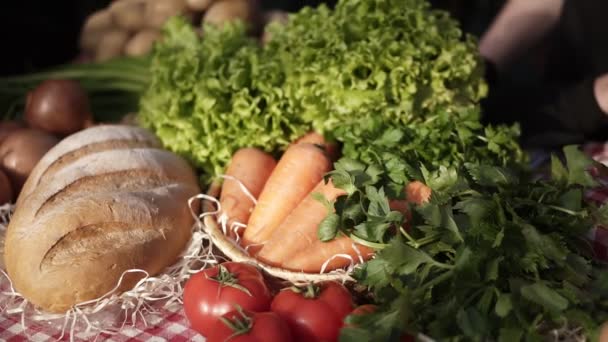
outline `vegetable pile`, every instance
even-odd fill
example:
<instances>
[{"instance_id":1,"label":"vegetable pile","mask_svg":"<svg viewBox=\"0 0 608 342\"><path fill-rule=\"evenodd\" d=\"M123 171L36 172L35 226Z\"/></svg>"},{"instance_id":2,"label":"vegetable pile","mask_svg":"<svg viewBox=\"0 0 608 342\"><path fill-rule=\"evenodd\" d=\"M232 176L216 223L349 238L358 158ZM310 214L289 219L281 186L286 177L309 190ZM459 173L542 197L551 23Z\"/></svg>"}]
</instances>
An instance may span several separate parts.
<instances>
[{"instance_id":1,"label":"vegetable pile","mask_svg":"<svg viewBox=\"0 0 608 342\"><path fill-rule=\"evenodd\" d=\"M340 144L342 156L325 178L346 196L315 198L333 208L317 227L317 239L330 244L344 235L362 246L376 250L376 256L357 271L354 277L372 293L370 301L379 307L369 315L357 315L341 335L348 340L393 340L405 333L423 333L440 340L533 340L559 328L576 328L590 337L606 317L605 298L608 287L583 235L597 222L606 221L605 210L583 200L584 191L595 184L586 172L593 165L574 148L565 149L566 166L554 158L551 179L539 180L524 166L525 157L517 145L518 127L480 125L478 101L486 92L473 39L462 36L456 25L445 13L432 10L423 0L343 0L332 11L325 7L301 10L282 27L271 26L272 39L263 47L248 39L242 26L232 25L220 30L209 30L203 41L184 23L174 19L166 26L166 37L152 59L152 84L141 101L140 121L155 132L169 148L186 156L210 176L222 175L232 155L241 148L257 148L277 154L289 149L293 141L311 129ZM431 187L432 195L427 204L412 200L407 187L417 183ZM245 244L267 243L255 224L244 229ZM293 259L259 252L262 262L284 266Z\"/></svg>"},{"instance_id":2,"label":"vegetable pile","mask_svg":"<svg viewBox=\"0 0 608 342\"><path fill-rule=\"evenodd\" d=\"M163 41L155 46L147 73L145 58L116 61L97 71L85 66L48 75L88 75L82 86L103 89L90 98L92 105L108 90L120 90L129 104L144 90L137 119L157 134L167 148L186 157L201 170L208 183L224 175L218 219L231 228L223 233L248 248L254 261L287 270L317 273L348 266L348 260L331 259L335 254L365 262L352 274L368 295L358 303L368 305L349 316L339 336L348 341L389 341L420 333L442 341L537 341L548 335L571 331L593 338L608 315L608 281L604 265L596 260L585 234L595 224L608 224L608 208L585 200L585 192L597 184L591 174L606 173L606 168L589 160L576 147L565 147L562 159L553 157L549 176L535 174L525 166L526 157L517 144L518 126L481 126L479 101L487 91L474 39L464 36L447 13L433 10L425 0L341 0L335 8L306 8L290 17L285 25L269 25L264 46L248 35L246 27L236 22L219 27L206 25L204 40L184 18L172 18L163 29ZM240 273L220 268L193 276L185 288L185 309L194 328L207 335L211 328L221 337L260 333L255 321L276 327L276 336L307 336L291 311L282 314L267 293L250 299L240 281ZM0 87L5 94L21 91L36 78L2 80ZM266 292L261 278L253 274L259 291ZM209 299L200 289L209 287L214 297ZM339 329L348 310L340 310ZM139 71L120 78L125 69ZM365 252L362 258L352 245ZM338 337L334 328L330 340Z\"/></svg>"},{"instance_id":3,"label":"vegetable pile","mask_svg":"<svg viewBox=\"0 0 608 342\"><path fill-rule=\"evenodd\" d=\"M463 37L455 22L444 12L433 10L425 0L361 1L341 1L333 11L323 6L315 9L307 8L291 16L285 26L271 25L267 28L273 37L264 47L248 37L243 25L233 24L223 29L205 28L205 39L200 39L186 22L174 18L165 28L164 41L158 45L152 60L152 84L141 100L140 121L157 134L168 148L185 156L211 176L221 174L233 153L242 147L256 147L272 153L283 150L290 142L312 129L344 144L345 154L352 156L375 135L392 127L404 127L404 140L412 158L435 165L459 161L502 160L519 152L515 143L517 128L500 127L484 129L479 123L478 101L487 91L482 77L483 67L475 52L476 46L470 37Z\"/></svg>"}]
</instances>

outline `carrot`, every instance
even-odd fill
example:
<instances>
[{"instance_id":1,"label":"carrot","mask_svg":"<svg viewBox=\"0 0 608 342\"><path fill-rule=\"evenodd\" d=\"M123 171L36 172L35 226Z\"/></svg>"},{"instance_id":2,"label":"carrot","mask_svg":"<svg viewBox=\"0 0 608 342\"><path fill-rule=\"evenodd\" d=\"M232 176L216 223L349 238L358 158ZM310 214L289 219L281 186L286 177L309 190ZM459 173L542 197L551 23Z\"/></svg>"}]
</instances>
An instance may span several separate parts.
<instances>
[{"instance_id":1,"label":"carrot","mask_svg":"<svg viewBox=\"0 0 608 342\"><path fill-rule=\"evenodd\" d=\"M272 156L258 149L252 148L244 148L239 150L234 154L226 171L226 178L223 183L220 197L221 211L228 217L229 237L236 238L237 233L232 228L235 223L246 224L255 205L254 201L244 192L239 182L242 183L254 198L257 199L270 175L276 166L276 162ZM242 236L242 230L238 230L238 235Z\"/></svg>"},{"instance_id":2,"label":"carrot","mask_svg":"<svg viewBox=\"0 0 608 342\"><path fill-rule=\"evenodd\" d=\"M406 200L410 203L419 205L428 202L431 196L431 188L419 181L412 181L406 185L405 189L406 195Z\"/></svg>"},{"instance_id":3,"label":"carrot","mask_svg":"<svg viewBox=\"0 0 608 342\"><path fill-rule=\"evenodd\" d=\"M328 201L332 202L339 196L346 194L344 190L334 187L330 179L326 185L322 179L307 197L301 201L298 205L275 230L269 240L258 253L257 258L270 265L279 267L287 260L297 255L301 250L306 249L318 241L317 233L319 225L328 213L327 208L312 196L313 193L318 193L324 196Z\"/></svg>"},{"instance_id":4,"label":"carrot","mask_svg":"<svg viewBox=\"0 0 608 342\"><path fill-rule=\"evenodd\" d=\"M250 252L254 254L257 247L268 240L276 228L316 185L331 168L331 162L323 150L312 144L302 143L290 145L279 161L263 189L261 194L249 220L248 225L243 236L243 245L251 247Z\"/></svg>"},{"instance_id":5,"label":"carrot","mask_svg":"<svg viewBox=\"0 0 608 342\"><path fill-rule=\"evenodd\" d=\"M313 131L306 134L295 141L294 144L305 143L309 143L317 145L322 146L332 161L336 161L339 157L340 153L338 145L336 142L329 142L320 134Z\"/></svg>"},{"instance_id":6,"label":"carrot","mask_svg":"<svg viewBox=\"0 0 608 342\"><path fill-rule=\"evenodd\" d=\"M323 242L318 239L297 255L285 260L282 264L283 268L294 271L300 271L308 273L319 273L324 263L331 259L324 270L326 272L340 268L348 267L351 263L351 259L343 257L347 255L352 258L352 262L359 263L359 255L363 261L367 261L373 256L374 250L363 245L355 244L357 251L353 246L353 240L346 236L342 235L328 242Z\"/></svg>"},{"instance_id":7,"label":"carrot","mask_svg":"<svg viewBox=\"0 0 608 342\"><path fill-rule=\"evenodd\" d=\"M395 210L400 212L406 216L408 222L412 218L410 209L410 205L413 204L420 205L424 203L428 202L431 196L431 189L420 181L413 181L404 186L404 191L406 195L406 200L389 200L389 206L391 210ZM407 222L404 228L409 229Z\"/></svg>"}]
</instances>

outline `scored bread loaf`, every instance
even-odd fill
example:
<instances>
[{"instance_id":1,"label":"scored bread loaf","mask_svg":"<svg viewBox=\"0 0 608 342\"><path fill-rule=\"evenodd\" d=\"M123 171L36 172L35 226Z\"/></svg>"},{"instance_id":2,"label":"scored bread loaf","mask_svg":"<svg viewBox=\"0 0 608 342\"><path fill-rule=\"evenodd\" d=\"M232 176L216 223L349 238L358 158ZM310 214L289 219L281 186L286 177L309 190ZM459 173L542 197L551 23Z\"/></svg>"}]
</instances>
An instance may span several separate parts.
<instances>
[{"instance_id":1,"label":"scored bread loaf","mask_svg":"<svg viewBox=\"0 0 608 342\"><path fill-rule=\"evenodd\" d=\"M36 306L51 312L64 312L74 305L103 295L114 288L124 271L130 269L143 269L153 276L174 262L189 240L194 221L187 200L201 191L194 171L183 159L172 153L161 149L159 141L150 133L138 127L109 125L93 127L67 137L44 156L31 173L18 199L16 209L8 228L5 243L5 263L14 288ZM130 289L144 274L130 272L123 280L120 291Z\"/></svg>"}]
</instances>

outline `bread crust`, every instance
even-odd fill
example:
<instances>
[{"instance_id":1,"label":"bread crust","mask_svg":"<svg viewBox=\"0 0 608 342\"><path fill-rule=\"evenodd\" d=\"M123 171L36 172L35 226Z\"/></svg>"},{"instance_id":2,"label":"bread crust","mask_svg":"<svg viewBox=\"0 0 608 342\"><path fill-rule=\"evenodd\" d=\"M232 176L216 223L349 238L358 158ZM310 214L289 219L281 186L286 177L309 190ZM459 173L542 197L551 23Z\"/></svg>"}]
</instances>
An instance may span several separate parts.
<instances>
[{"instance_id":1,"label":"bread crust","mask_svg":"<svg viewBox=\"0 0 608 342\"><path fill-rule=\"evenodd\" d=\"M16 290L38 307L51 312L64 312L77 303L97 298L114 288L123 272L129 269L143 269L151 275L157 274L174 262L189 240L194 220L187 205L188 199L201 192L192 168L180 157L158 148L158 144L139 128L123 126L103 126L88 129L67 138L47 154L29 179L29 193L21 197L7 230L4 258L8 273ZM92 145L102 146L106 141L144 141L150 146L144 147L121 143L112 148L86 148ZM134 273L124 278L120 291L130 289L144 274ZM61 167L55 167L51 176L43 175L65 155L78 157L63 158Z\"/></svg>"}]
</instances>

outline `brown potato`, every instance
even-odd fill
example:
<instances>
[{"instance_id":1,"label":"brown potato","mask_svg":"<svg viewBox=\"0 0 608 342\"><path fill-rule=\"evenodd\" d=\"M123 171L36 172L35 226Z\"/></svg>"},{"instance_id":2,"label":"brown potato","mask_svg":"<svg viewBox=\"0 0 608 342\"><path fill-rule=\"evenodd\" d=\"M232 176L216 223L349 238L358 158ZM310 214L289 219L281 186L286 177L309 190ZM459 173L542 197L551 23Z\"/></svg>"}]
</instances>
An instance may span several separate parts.
<instances>
[{"instance_id":1,"label":"brown potato","mask_svg":"<svg viewBox=\"0 0 608 342\"><path fill-rule=\"evenodd\" d=\"M203 18L204 23L216 25L220 26L226 22L236 20L240 20L247 24L251 30L256 30L261 16L258 2L254 0L220 0L213 3L213 4L206 12Z\"/></svg>"},{"instance_id":2,"label":"brown potato","mask_svg":"<svg viewBox=\"0 0 608 342\"><path fill-rule=\"evenodd\" d=\"M25 115L26 121L30 127L40 129L50 133L62 136L69 135L85 128L87 124L93 120L88 96L86 92L77 81L65 79L58 79L44 81L32 91L28 93L25 109Z\"/></svg>"},{"instance_id":3,"label":"brown potato","mask_svg":"<svg viewBox=\"0 0 608 342\"><path fill-rule=\"evenodd\" d=\"M127 43L125 49L125 54L128 56L140 56L148 54L151 51L154 44L160 37L160 31L153 29L148 29L139 32L132 37Z\"/></svg>"},{"instance_id":4,"label":"brown potato","mask_svg":"<svg viewBox=\"0 0 608 342\"><path fill-rule=\"evenodd\" d=\"M14 195L10 181L6 174L1 170L0 171L0 205L2 205L13 201L14 199Z\"/></svg>"},{"instance_id":5,"label":"brown potato","mask_svg":"<svg viewBox=\"0 0 608 342\"><path fill-rule=\"evenodd\" d=\"M148 0L145 14L147 27L159 29L165 24L168 19L176 15L181 14L185 16L189 16L186 12L186 5L185 0Z\"/></svg>"},{"instance_id":6,"label":"brown potato","mask_svg":"<svg viewBox=\"0 0 608 342\"><path fill-rule=\"evenodd\" d=\"M186 4L190 10L201 12L199 11L204 11L209 8L209 6L215 1L213 0L186 0Z\"/></svg>"},{"instance_id":7,"label":"brown potato","mask_svg":"<svg viewBox=\"0 0 608 342\"><path fill-rule=\"evenodd\" d=\"M33 129L22 129L12 133L8 136L0 147L0 165L5 171L11 182L12 187L15 192L19 193L24 183L34 167L47 151L59 142L57 138L49 134L39 130Z\"/></svg>"},{"instance_id":8,"label":"brown potato","mask_svg":"<svg viewBox=\"0 0 608 342\"><path fill-rule=\"evenodd\" d=\"M25 127L23 123L16 121L0 121L0 146L5 139L5 138L13 132L19 129L21 129Z\"/></svg>"},{"instance_id":9,"label":"brown potato","mask_svg":"<svg viewBox=\"0 0 608 342\"><path fill-rule=\"evenodd\" d=\"M113 58L121 56L123 54L125 46L130 36L127 31L115 29L104 33L97 48L96 52L95 61L106 61Z\"/></svg>"},{"instance_id":10,"label":"brown potato","mask_svg":"<svg viewBox=\"0 0 608 342\"><path fill-rule=\"evenodd\" d=\"M86 19L85 23L81 31L80 40L80 47L85 51L90 52L95 51L95 49L99 43L104 32L111 29L113 26L113 21L112 16L109 10L104 9L94 13Z\"/></svg>"},{"instance_id":11,"label":"brown potato","mask_svg":"<svg viewBox=\"0 0 608 342\"><path fill-rule=\"evenodd\" d=\"M130 32L134 32L144 28L145 26L145 14L146 0L124 0L122 1L114 1L110 7L110 11L113 19L117 27Z\"/></svg>"},{"instance_id":12,"label":"brown potato","mask_svg":"<svg viewBox=\"0 0 608 342\"><path fill-rule=\"evenodd\" d=\"M288 13L284 11L280 10L271 10L264 14L264 20L265 26L271 23L276 23L285 24L288 20ZM262 43L265 44L271 39L271 33L265 29L261 38Z\"/></svg>"}]
</instances>

